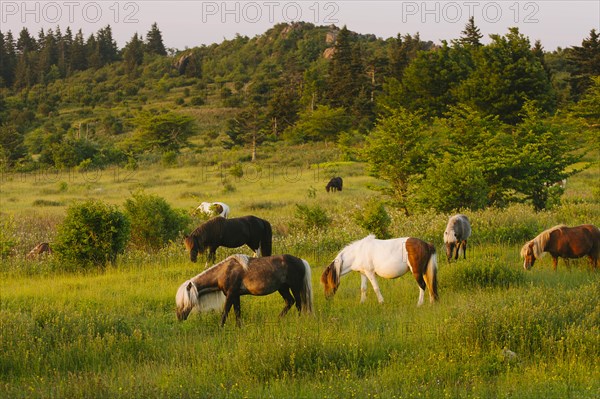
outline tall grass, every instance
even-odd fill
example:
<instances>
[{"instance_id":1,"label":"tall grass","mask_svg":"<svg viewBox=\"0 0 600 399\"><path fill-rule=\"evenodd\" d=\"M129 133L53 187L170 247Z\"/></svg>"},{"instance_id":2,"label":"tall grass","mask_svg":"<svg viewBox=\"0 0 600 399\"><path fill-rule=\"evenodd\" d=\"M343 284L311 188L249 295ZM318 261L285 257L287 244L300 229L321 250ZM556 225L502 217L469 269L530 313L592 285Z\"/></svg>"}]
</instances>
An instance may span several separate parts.
<instances>
[{"instance_id":1,"label":"tall grass","mask_svg":"<svg viewBox=\"0 0 600 399\"><path fill-rule=\"evenodd\" d=\"M365 187L373 180L365 176L359 163L322 164L344 177L344 192L326 194L327 173L316 173L314 164L328 161L328 150L321 148L308 165L298 153L280 154L268 161L276 165L287 155L294 159L293 168L271 168L263 158L261 178L253 178L247 166L242 177L225 176L235 190L224 194L221 172L219 156L209 167L200 162L205 154L186 154L182 165L164 170L146 164L126 179L105 175L92 182L69 180L67 186L53 182L37 187L29 177L2 180L3 196L14 199L3 203L3 236L15 241L14 252L0 263L0 397L21 398L67 397L72 398L183 398L214 397L234 398L445 397L594 398L599 396L600 314L597 299L600 293L600 275L588 267L586 260L572 261L570 271L561 264L555 273L545 258L529 272L524 272L518 251L522 243L554 224L600 223L600 205L583 195L547 212L535 213L525 205L467 213L474 227L466 259L447 264L442 249L442 234L449 216L425 212L408 216L389 208L392 236L416 236L435 243L438 249L440 302L416 308L419 288L410 274L395 280L378 279L385 302L379 305L370 286L366 303L360 304L360 277L353 273L343 277L334 299L326 301L319 282L321 271L344 245L369 233L356 225L353 215L375 195ZM31 210L30 205L38 197L67 204L76 199L95 195L119 206L140 185L149 193L159 195L176 207L191 211L202 200L220 200L230 205L233 217L252 213L273 223L275 253L290 253L308 260L312 267L316 311L311 317L290 312L283 320L277 317L284 304L280 296L242 297L242 329L231 323L220 329L218 313L194 314L184 323L176 322L174 296L180 283L201 271L204 259L193 265L180 242L175 242L152 254L131 247L107 270L69 273L52 257L26 262L24 256L37 241L52 241L55 228L64 216L64 208L54 206ZM297 204L321 208L332 221L326 229L302 227L294 214ZM249 249L218 249L218 258L241 251L250 255ZM586 189L575 180L570 186Z\"/></svg>"}]
</instances>

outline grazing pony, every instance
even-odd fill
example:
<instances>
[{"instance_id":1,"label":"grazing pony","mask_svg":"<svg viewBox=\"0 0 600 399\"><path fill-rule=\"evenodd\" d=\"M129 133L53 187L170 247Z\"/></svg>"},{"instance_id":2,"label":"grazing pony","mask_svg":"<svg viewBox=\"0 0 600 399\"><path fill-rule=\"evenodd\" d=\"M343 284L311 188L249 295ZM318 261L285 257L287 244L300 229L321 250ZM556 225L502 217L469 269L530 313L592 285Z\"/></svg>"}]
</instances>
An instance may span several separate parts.
<instances>
[{"instance_id":1,"label":"grazing pony","mask_svg":"<svg viewBox=\"0 0 600 399\"><path fill-rule=\"evenodd\" d=\"M367 280L369 280L380 303L384 301L378 286L376 275L389 279L400 277L410 270L419 286L420 291L418 306L423 304L425 288L429 289L430 302L438 300L437 285L437 259L434 246L417 238L409 237L382 240L376 239L374 235L370 235L363 239L353 242L340 251L332 263L326 268L321 277L321 282L324 286L325 294L327 298L333 297L340 284L340 277L352 271L361 272L361 303L366 300Z\"/></svg>"},{"instance_id":2,"label":"grazing pony","mask_svg":"<svg viewBox=\"0 0 600 399\"><path fill-rule=\"evenodd\" d=\"M208 216L221 216L227 218L230 210L229 206L224 203L220 202L202 202L196 209L197 212L200 212Z\"/></svg>"},{"instance_id":3,"label":"grazing pony","mask_svg":"<svg viewBox=\"0 0 600 399\"><path fill-rule=\"evenodd\" d=\"M558 225L544 231L524 245L521 250L521 255L524 259L524 269L529 270L534 264L536 259L541 258L545 252L550 253L553 259L553 269L556 270L559 256L564 258L568 265L568 259L577 258L588 256L592 266L595 270L598 265L598 260L600 257L600 231L596 226L587 224L570 228L565 225Z\"/></svg>"},{"instance_id":4,"label":"grazing pony","mask_svg":"<svg viewBox=\"0 0 600 399\"><path fill-rule=\"evenodd\" d=\"M26 255L26 259L30 260L40 256L46 253L47 254L52 254L53 250L51 249L50 244L46 242L43 242L38 244Z\"/></svg>"},{"instance_id":5,"label":"grazing pony","mask_svg":"<svg viewBox=\"0 0 600 399\"><path fill-rule=\"evenodd\" d=\"M289 255L280 255L258 258L250 258L244 255L233 255L196 276L184 282L179 288L176 295L177 315L179 321L186 320L190 312L195 308L201 310L218 308L224 305L221 321L222 327L225 323L232 305L236 316L236 322L239 327L241 320L240 295L253 295L258 296L267 295L277 291L285 301L285 306L281 312L280 317L284 316L295 303L298 312L311 313L313 304L310 266L305 260Z\"/></svg>"},{"instance_id":6,"label":"grazing pony","mask_svg":"<svg viewBox=\"0 0 600 399\"><path fill-rule=\"evenodd\" d=\"M340 177L333 177L328 183L326 186L326 191L328 192L332 191L330 192L342 191L343 185L343 179Z\"/></svg>"},{"instance_id":7,"label":"grazing pony","mask_svg":"<svg viewBox=\"0 0 600 399\"><path fill-rule=\"evenodd\" d=\"M446 254L449 263L454 253L455 260L457 260L459 256L459 251L462 247L464 260L466 257L467 240L471 234L471 228L469 220L464 214L457 214L450 218L444 233L444 241L446 248Z\"/></svg>"},{"instance_id":8,"label":"grazing pony","mask_svg":"<svg viewBox=\"0 0 600 399\"><path fill-rule=\"evenodd\" d=\"M215 263L216 255L216 251L219 246L224 246L228 248L235 248L246 245L254 251L256 256L270 256L272 249L272 230L269 222L254 216L248 216L237 218L226 219L220 216L207 221L194 230L189 236L186 236L184 242L187 249L190 253L190 261L196 262L198 253L204 253L208 247L209 251L207 262Z\"/></svg>"}]
</instances>

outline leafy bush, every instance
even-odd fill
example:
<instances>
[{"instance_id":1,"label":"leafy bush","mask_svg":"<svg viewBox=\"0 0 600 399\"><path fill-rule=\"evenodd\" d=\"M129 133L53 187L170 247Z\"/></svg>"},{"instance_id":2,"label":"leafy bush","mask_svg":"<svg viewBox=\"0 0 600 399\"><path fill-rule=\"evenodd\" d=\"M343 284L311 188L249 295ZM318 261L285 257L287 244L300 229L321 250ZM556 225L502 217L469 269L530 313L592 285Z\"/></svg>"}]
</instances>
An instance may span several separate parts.
<instances>
[{"instance_id":1,"label":"leafy bush","mask_svg":"<svg viewBox=\"0 0 600 399\"><path fill-rule=\"evenodd\" d=\"M5 218L3 217L0 223L0 259L5 259L12 253L14 248L16 244L15 229L15 224L14 217L10 216Z\"/></svg>"},{"instance_id":2,"label":"leafy bush","mask_svg":"<svg viewBox=\"0 0 600 399\"><path fill-rule=\"evenodd\" d=\"M429 168L426 172L426 176L417 189L418 204L424 207L433 209L439 212L450 212L463 209L477 210L485 208L490 190L481 170L476 164L467 157L457 158L446 155L442 161Z\"/></svg>"},{"instance_id":3,"label":"leafy bush","mask_svg":"<svg viewBox=\"0 0 600 399\"><path fill-rule=\"evenodd\" d=\"M331 222L331 218L327 214L325 210L318 205L313 206L296 204L296 212L295 214L296 218L300 219L307 230L315 228L319 229L328 227Z\"/></svg>"},{"instance_id":4,"label":"leafy bush","mask_svg":"<svg viewBox=\"0 0 600 399\"><path fill-rule=\"evenodd\" d=\"M388 239L391 235L388 229L392 221L383 204L379 201L375 199L371 199L365 206L354 214L354 219L357 224L376 236L378 239Z\"/></svg>"},{"instance_id":5,"label":"leafy bush","mask_svg":"<svg viewBox=\"0 0 600 399\"><path fill-rule=\"evenodd\" d=\"M92 266L104 267L108 261L114 264L119 253L123 253L130 236L130 224L126 216L114 206L95 200L88 201L70 206L63 222L58 228L55 247L55 251L59 259L71 266L86 268Z\"/></svg>"},{"instance_id":6,"label":"leafy bush","mask_svg":"<svg viewBox=\"0 0 600 399\"><path fill-rule=\"evenodd\" d=\"M175 210L162 198L155 195L145 194L142 192L136 192L125 203L125 211L131 222L131 242L136 246L148 250L157 250L163 247L171 241L176 240L181 232L187 227L190 222L190 218L182 211Z\"/></svg>"}]
</instances>

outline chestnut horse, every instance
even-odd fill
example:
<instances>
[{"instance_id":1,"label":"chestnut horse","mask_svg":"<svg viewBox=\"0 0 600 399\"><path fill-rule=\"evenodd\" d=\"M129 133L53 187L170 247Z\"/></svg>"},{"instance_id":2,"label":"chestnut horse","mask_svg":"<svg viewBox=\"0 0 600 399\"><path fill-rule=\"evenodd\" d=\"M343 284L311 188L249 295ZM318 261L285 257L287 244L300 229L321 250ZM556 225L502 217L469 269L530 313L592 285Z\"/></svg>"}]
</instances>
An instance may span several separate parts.
<instances>
[{"instance_id":1,"label":"chestnut horse","mask_svg":"<svg viewBox=\"0 0 600 399\"><path fill-rule=\"evenodd\" d=\"M600 231L596 226L587 224L570 228L564 225L558 225L544 231L524 245L521 250L521 255L524 259L524 269L529 270L534 264L536 259L541 258L545 252L550 253L553 259L553 269L556 270L559 256L566 260L586 256L587 255L593 268L597 268L600 255Z\"/></svg>"},{"instance_id":2,"label":"chestnut horse","mask_svg":"<svg viewBox=\"0 0 600 399\"><path fill-rule=\"evenodd\" d=\"M382 240L376 239L374 235L370 235L363 239L353 242L340 251L332 263L326 268L321 277L321 282L324 286L325 294L327 298L333 297L340 284L340 277L352 271L361 272L361 303L366 300L367 280L371 282L374 291L380 303L384 301L377 282L376 275L389 279L393 279L401 276L410 271L419 285L420 292L418 306L423 304L425 288L428 288L431 303L438 299L437 286L437 259L434 246L417 238L409 237Z\"/></svg>"},{"instance_id":3,"label":"chestnut horse","mask_svg":"<svg viewBox=\"0 0 600 399\"><path fill-rule=\"evenodd\" d=\"M241 322L240 296L248 294L258 296L267 295L277 291L285 301L285 306L279 317L283 317L295 303L298 312L311 313L313 300L312 296L311 273L310 265L304 260L290 255L281 255L258 258L250 258L244 255L233 255L180 285L176 295L177 316L180 321L186 320L190 312L195 308L201 310L216 309L225 304L221 319L221 327L225 324L229 312L232 306L235 312L237 325Z\"/></svg>"}]
</instances>

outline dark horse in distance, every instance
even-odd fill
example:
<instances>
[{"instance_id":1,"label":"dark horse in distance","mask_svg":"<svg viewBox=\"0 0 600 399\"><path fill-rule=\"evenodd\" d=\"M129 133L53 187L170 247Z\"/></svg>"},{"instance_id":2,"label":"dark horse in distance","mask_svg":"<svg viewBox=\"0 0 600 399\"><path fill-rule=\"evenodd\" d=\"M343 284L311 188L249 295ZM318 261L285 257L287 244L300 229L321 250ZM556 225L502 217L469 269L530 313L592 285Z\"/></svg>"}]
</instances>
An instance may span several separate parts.
<instances>
[{"instance_id":1,"label":"dark horse in distance","mask_svg":"<svg viewBox=\"0 0 600 399\"><path fill-rule=\"evenodd\" d=\"M534 264L535 260L539 258L545 253L550 253L553 259L553 269L556 270L559 256L567 260L573 258L588 257L593 268L597 268L600 255L600 229L593 225L588 224L570 228L564 225L558 225L544 231L523 246L521 251L521 255L524 259L524 269L529 270Z\"/></svg>"},{"instance_id":2,"label":"dark horse in distance","mask_svg":"<svg viewBox=\"0 0 600 399\"><path fill-rule=\"evenodd\" d=\"M176 295L177 316L180 321L186 320L190 312L195 308L202 310L218 309L224 305L221 321L221 327L225 324L229 311L233 305L238 327L240 323L241 311L240 304L240 295L247 295L263 296L278 291L285 301L285 308L280 312L280 317L284 316L295 303L298 312L311 313L313 302L310 265L305 260L289 255L281 255L257 258L250 258L244 255L233 255L183 283L179 288Z\"/></svg>"},{"instance_id":3,"label":"dark horse in distance","mask_svg":"<svg viewBox=\"0 0 600 399\"><path fill-rule=\"evenodd\" d=\"M243 216L245 217L226 219L223 217L217 217L209 220L201 225L188 236L186 236L184 242L186 247L190 252L190 261L196 262L198 253L204 253L208 247L209 251L207 262L214 263L216 256L216 251L219 246L223 246L229 248L235 248L246 245L254 251L256 256L270 256L272 252L272 230L269 222L254 216Z\"/></svg>"},{"instance_id":4,"label":"dark horse in distance","mask_svg":"<svg viewBox=\"0 0 600 399\"><path fill-rule=\"evenodd\" d=\"M333 177L328 183L326 186L326 191L329 192L342 191L343 185L343 179L340 177Z\"/></svg>"}]
</instances>

